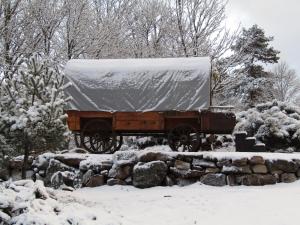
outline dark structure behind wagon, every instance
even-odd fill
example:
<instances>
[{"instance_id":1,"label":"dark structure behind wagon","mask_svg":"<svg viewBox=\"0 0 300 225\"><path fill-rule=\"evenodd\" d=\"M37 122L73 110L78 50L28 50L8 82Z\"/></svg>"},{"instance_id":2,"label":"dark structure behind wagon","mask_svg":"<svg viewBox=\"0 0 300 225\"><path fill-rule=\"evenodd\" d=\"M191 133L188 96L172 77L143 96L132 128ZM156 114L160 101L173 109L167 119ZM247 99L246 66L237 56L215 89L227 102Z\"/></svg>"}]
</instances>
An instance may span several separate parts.
<instances>
[{"instance_id":1,"label":"dark structure behind wagon","mask_svg":"<svg viewBox=\"0 0 300 225\"><path fill-rule=\"evenodd\" d=\"M235 115L230 112L213 112L211 104L211 67L210 58L189 58L137 59L76 60L69 61L65 69L67 79L72 85L67 88L66 94L72 97L67 110L69 129L75 133L77 144L94 153L105 153L117 151L122 145L123 136L149 136L159 136L166 137L171 148L175 151L198 151L201 147L202 137L207 134L231 134L235 125Z\"/></svg>"}]
</instances>

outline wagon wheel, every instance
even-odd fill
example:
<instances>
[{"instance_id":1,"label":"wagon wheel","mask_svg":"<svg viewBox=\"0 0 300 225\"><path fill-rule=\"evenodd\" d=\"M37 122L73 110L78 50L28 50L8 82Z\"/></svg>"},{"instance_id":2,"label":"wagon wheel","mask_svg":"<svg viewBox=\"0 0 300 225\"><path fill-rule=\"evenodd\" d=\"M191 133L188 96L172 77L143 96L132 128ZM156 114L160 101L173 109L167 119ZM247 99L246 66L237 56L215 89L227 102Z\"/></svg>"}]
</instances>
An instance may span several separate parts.
<instances>
[{"instance_id":1,"label":"wagon wheel","mask_svg":"<svg viewBox=\"0 0 300 225\"><path fill-rule=\"evenodd\" d=\"M81 138L81 133L77 132L75 133L74 134L74 140L76 147L81 148L89 149L91 148L90 143L90 137L88 136L82 136ZM81 140L82 139L84 140Z\"/></svg>"},{"instance_id":2,"label":"wagon wheel","mask_svg":"<svg viewBox=\"0 0 300 225\"><path fill-rule=\"evenodd\" d=\"M118 135L117 137L116 135L116 140L114 145L111 150L110 153L113 153L119 150L121 147L123 143L123 137L122 135Z\"/></svg>"},{"instance_id":3,"label":"wagon wheel","mask_svg":"<svg viewBox=\"0 0 300 225\"><path fill-rule=\"evenodd\" d=\"M116 135L112 130L111 124L107 122L107 121L99 119L95 119L90 121L86 123L82 130L81 135L81 143L83 147L89 151L89 152L98 154L103 153L110 152L116 144Z\"/></svg>"},{"instance_id":4,"label":"wagon wheel","mask_svg":"<svg viewBox=\"0 0 300 225\"><path fill-rule=\"evenodd\" d=\"M193 126L186 124L176 126L173 130L171 130L168 136L168 141L169 145L173 151L184 151L193 152L198 151L201 145L201 140L200 136L198 132Z\"/></svg>"}]
</instances>

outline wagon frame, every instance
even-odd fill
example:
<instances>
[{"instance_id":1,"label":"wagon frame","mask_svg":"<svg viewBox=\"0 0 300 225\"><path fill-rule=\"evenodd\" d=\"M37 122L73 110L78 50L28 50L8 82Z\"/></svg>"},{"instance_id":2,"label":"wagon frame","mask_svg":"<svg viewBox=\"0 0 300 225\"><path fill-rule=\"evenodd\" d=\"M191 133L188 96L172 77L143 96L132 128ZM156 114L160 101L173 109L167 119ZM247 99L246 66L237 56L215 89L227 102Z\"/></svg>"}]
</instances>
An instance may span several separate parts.
<instances>
[{"instance_id":1,"label":"wagon frame","mask_svg":"<svg viewBox=\"0 0 300 225\"><path fill-rule=\"evenodd\" d=\"M81 140L77 141L77 145L82 147L94 153L115 152L121 147L123 136L157 136L167 138L171 149L177 151L182 147L181 151L198 151L201 146L201 138L207 134L226 134L231 133L235 125L235 117L233 113L213 112L211 109L200 112L196 111L189 111L183 112L175 111L153 112L117 112L113 113L107 112L84 112L71 110L67 111L68 117L68 123L69 129L75 133ZM98 130L99 126L95 127L96 124L100 125L103 124L102 128Z\"/></svg>"}]
</instances>

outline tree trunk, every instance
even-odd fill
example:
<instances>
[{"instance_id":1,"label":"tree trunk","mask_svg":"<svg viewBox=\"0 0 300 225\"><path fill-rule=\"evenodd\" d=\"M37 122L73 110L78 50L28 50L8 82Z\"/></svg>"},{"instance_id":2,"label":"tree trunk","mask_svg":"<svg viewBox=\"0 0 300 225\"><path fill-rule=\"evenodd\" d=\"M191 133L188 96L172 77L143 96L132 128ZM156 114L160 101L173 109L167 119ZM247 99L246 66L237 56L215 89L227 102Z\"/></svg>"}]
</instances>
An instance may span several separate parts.
<instances>
[{"instance_id":1,"label":"tree trunk","mask_svg":"<svg viewBox=\"0 0 300 225\"><path fill-rule=\"evenodd\" d=\"M30 151L30 147L29 143L26 143L25 145L24 152L24 156L22 170L22 179L26 179L26 174L27 168L29 157Z\"/></svg>"}]
</instances>

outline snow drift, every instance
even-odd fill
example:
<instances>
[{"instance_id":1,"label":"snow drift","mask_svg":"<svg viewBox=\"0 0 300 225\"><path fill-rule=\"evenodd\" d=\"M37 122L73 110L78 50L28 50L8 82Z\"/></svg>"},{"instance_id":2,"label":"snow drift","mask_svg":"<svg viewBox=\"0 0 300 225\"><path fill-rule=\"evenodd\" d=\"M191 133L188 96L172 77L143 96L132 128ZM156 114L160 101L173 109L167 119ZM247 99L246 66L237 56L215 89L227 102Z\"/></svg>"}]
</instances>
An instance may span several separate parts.
<instances>
[{"instance_id":1,"label":"snow drift","mask_svg":"<svg viewBox=\"0 0 300 225\"><path fill-rule=\"evenodd\" d=\"M11 224L18 225L27 225L31 224L40 225L71 225L69 224L86 225L99 224L98 215L89 212L91 209L73 199L68 199L66 195L62 199L53 189L45 187L42 181L33 182L32 180L20 180L15 182L7 181L9 182L0 183L0 224L7 225Z\"/></svg>"}]
</instances>

